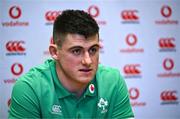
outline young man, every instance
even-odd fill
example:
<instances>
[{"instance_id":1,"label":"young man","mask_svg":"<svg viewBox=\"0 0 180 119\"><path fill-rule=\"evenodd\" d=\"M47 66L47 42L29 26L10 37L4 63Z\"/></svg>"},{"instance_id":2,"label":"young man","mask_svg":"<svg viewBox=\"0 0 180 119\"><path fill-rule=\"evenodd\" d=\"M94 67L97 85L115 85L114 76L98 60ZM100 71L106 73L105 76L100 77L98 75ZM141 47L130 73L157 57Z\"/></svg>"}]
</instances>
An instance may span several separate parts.
<instances>
[{"instance_id":1,"label":"young man","mask_svg":"<svg viewBox=\"0 0 180 119\"><path fill-rule=\"evenodd\" d=\"M134 117L130 103L127 88L125 82L119 73L118 69L109 68L99 65L99 28L97 24L93 18L88 14L83 11L77 10L65 10L62 14L58 16L54 23L53 34L54 43L49 45L49 51L53 59L47 60L44 64L37 67L33 68L26 74L19 78L15 85L13 89L9 114L9 118L53 118L119 118L117 119L133 118Z\"/></svg>"}]
</instances>

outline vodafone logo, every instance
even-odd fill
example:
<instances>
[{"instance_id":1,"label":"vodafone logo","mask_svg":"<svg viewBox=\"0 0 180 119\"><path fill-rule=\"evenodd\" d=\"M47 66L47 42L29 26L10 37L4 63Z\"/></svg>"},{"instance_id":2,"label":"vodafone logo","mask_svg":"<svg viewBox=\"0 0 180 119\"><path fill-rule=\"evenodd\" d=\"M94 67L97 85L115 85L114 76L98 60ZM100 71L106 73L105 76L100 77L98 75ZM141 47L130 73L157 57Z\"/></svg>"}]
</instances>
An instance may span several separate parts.
<instances>
[{"instance_id":1,"label":"vodafone logo","mask_svg":"<svg viewBox=\"0 0 180 119\"><path fill-rule=\"evenodd\" d=\"M128 34L126 37L126 42L129 46L133 46L136 45L137 41L137 38L135 34Z\"/></svg>"},{"instance_id":2,"label":"vodafone logo","mask_svg":"<svg viewBox=\"0 0 180 119\"><path fill-rule=\"evenodd\" d=\"M170 7L166 5L164 5L163 7L162 5L161 12L162 16L166 17L167 18L171 16L172 12L172 11L171 7Z\"/></svg>"},{"instance_id":3,"label":"vodafone logo","mask_svg":"<svg viewBox=\"0 0 180 119\"><path fill-rule=\"evenodd\" d=\"M100 12L98 7L94 5L91 5L88 9L88 13L93 17L98 17Z\"/></svg>"},{"instance_id":4,"label":"vodafone logo","mask_svg":"<svg viewBox=\"0 0 180 119\"><path fill-rule=\"evenodd\" d=\"M130 88L129 91L130 98L131 100L135 100L139 97L140 93L138 89L136 88Z\"/></svg>"},{"instance_id":5,"label":"vodafone logo","mask_svg":"<svg viewBox=\"0 0 180 119\"><path fill-rule=\"evenodd\" d=\"M23 69L23 68L22 64L18 63L14 63L11 67L11 71L14 75L19 76L21 73L22 75Z\"/></svg>"},{"instance_id":6,"label":"vodafone logo","mask_svg":"<svg viewBox=\"0 0 180 119\"><path fill-rule=\"evenodd\" d=\"M47 11L45 14L45 19L50 22L53 22L56 18L56 17L62 13L62 11Z\"/></svg>"},{"instance_id":7,"label":"vodafone logo","mask_svg":"<svg viewBox=\"0 0 180 119\"><path fill-rule=\"evenodd\" d=\"M10 7L8 12L10 17L11 18L13 18L9 21L7 21L7 20L2 22L2 26L5 27L25 27L29 26L29 22L27 21L19 21L20 16L21 18L22 12L22 11L20 7L15 5Z\"/></svg>"},{"instance_id":8,"label":"vodafone logo","mask_svg":"<svg viewBox=\"0 0 180 119\"><path fill-rule=\"evenodd\" d=\"M98 25L105 25L108 23L104 20L101 20L96 18L100 15L100 8L99 10L98 6L94 5L92 5L87 8L87 12L94 18L95 18L97 19L95 19Z\"/></svg>"},{"instance_id":9,"label":"vodafone logo","mask_svg":"<svg viewBox=\"0 0 180 119\"><path fill-rule=\"evenodd\" d=\"M121 15L122 19L126 21L126 20L131 21L135 21L139 19L138 14L137 16L138 11L136 10L123 10L121 13Z\"/></svg>"},{"instance_id":10,"label":"vodafone logo","mask_svg":"<svg viewBox=\"0 0 180 119\"><path fill-rule=\"evenodd\" d=\"M138 99L140 95L140 92L138 88L132 87L134 88L130 88L129 91L129 96L131 100L131 104L133 107L136 106L140 107L141 106L146 106L146 102L142 101L138 101L140 100Z\"/></svg>"},{"instance_id":11,"label":"vodafone logo","mask_svg":"<svg viewBox=\"0 0 180 119\"><path fill-rule=\"evenodd\" d=\"M94 93L95 89L95 88L94 84L90 84L89 87L89 89L90 93Z\"/></svg>"},{"instance_id":12,"label":"vodafone logo","mask_svg":"<svg viewBox=\"0 0 180 119\"><path fill-rule=\"evenodd\" d=\"M125 65L124 68L124 73L128 75L137 75L141 73L141 71L137 68L140 67L140 64L127 64L129 65Z\"/></svg>"},{"instance_id":13,"label":"vodafone logo","mask_svg":"<svg viewBox=\"0 0 180 119\"><path fill-rule=\"evenodd\" d=\"M5 27L25 27L29 26L29 22L28 21L24 21L23 19L23 21L19 21L20 16L21 18L22 12L22 11L20 7L15 5L10 7L8 12L10 17L11 18L13 18L9 21L7 21L7 20L2 22L2 26Z\"/></svg>"},{"instance_id":14,"label":"vodafone logo","mask_svg":"<svg viewBox=\"0 0 180 119\"><path fill-rule=\"evenodd\" d=\"M174 91L163 91L160 96L161 100L164 101L176 101L178 99L176 95L177 93L177 92L173 90Z\"/></svg>"},{"instance_id":15,"label":"vodafone logo","mask_svg":"<svg viewBox=\"0 0 180 119\"><path fill-rule=\"evenodd\" d=\"M166 58L163 62L163 66L165 70L169 70L168 71L173 69L174 65L174 61L170 58Z\"/></svg>"},{"instance_id":16,"label":"vodafone logo","mask_svg":"<svg viewBox=\"0 0 180 119\"><path fill-rule=\"evenodd\" d=\"M171 25L175 25L179 24L179 20L169 18L172 16L172 11L171 7L167 5L163 5L160 10L161 16L163 16L164 19L161 19L155 20L155 24L162 25L167 25L167 24Z\"/></svg>"},{"instance_id":17,"label":"vodafone logo","mask_svg":"<svg viewBox=\"0 0 180 119\"><path fill-rule=\"evenodd\" d=\"M7 51L12 52L24 52L25 50L26 49L22 46L26 43L23 41L10 41L6 43L6 47Z\"/></svg>"},{"instance_id":18,"label":"vodafone logo","mask_svg":"<svg viewBox=\"0 0 180 119\"><path fill-rule=\"evenodd\" d=\"M174 68L175 64L173 59L169 58L165 58L162 63L162 66L165 70L165 72L159 73L156 75L160 78L171 78L178 77L179 79L180 75L180 72L178 71L171 70Z\"/></svg>"},{"instance_id":19,"label":"vodafone logo","mask_svg":"<svg viewBox=\"0 0 180 119\"><path fill-rule=\"evenodd\" d=\"M174 44L175 39L173 38L161 38L159 41L159 47L162 48L175 48L175 42Z\"/></svg>"},{"instance_id":20,"label":"vodafone logo","mask_svg":"<svg viewBox=\"0 0 180 119\"><path fill-rule=\"evenodd\" d=\"M136 47L136 45L138 41L138 39L136 35L132 33L128 34L125 38L125 41L128 46L127 48L122 48L121 47L120 52L125 53L143 53L144 52L144 48L140 47Z\"/></svg>"},{"instance_id":21,"label":"vodafone logo","mask_svg":"<svg viewBox=\"0 0 180 119\"><path fill-rule=\"evenodd\" d=\"M16 6L12 6L11 8L10 6L9 12L9 16L14 19L18 19L21 15L22 13L20 7Z\"/></svg>"}]
</instances>

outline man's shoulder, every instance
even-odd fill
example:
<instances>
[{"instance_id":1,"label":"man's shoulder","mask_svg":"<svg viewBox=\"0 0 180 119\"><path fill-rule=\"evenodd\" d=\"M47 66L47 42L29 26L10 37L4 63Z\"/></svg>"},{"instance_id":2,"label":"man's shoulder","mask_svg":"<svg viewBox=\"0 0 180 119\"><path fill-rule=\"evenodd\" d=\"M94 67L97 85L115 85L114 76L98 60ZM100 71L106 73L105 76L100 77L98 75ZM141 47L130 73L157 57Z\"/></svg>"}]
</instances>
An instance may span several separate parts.
<instances>
[{"instance_id":1,"label":"man's shoulder","mask_svg":"<svg viewBox=\"0 0 180 119\"><path fill-rule=\"evenodd\" d=\"M120 74L119 70L118 69L113 67L107 66L101 64L98 66L97 75L102 76L105 78L104 75L110 77L119 78Z\"/></svg>"},{"instance_id":2,"label":"man's shoulder","mask_svg":"<svg viewBox=\"0 0 180 119\"><path fill-rule=\"evenodd\" d=\"M51 66L52 60L46 60L44 63L39 65L32 68L26 73L20 77L19 76L18 82L34 83L40 82L42 80L46 81L45 80L50 78L51 76Z\"/></svg>"},{"instance_id":3,"label":"man's shoulder","mask_svg":"<svg viewBox=\"0 0 180 119\"><path fill-rule=\"evenodd\" d=\"M107 81L107 84L117 83L118 82L122 80L123 80L123 78L120 73L120 71L116 68L108 66L105 66L100 64L98 67L97 73L96 74L96 78L98 82L105 82L102 84L106 84Z\"/></svg>"},{"instance_id":4,"label":"man's shoulder","mask_svg":"<svg viewBox=\"0 0 180 119\"><path fill-rule=\"evenodd\" d=\"M124 89L125 85L126 87L125 82L123 78L120 73L120 71L116 68L111 67L107 66L99 65L98 70L96 76L96 80L98 91L99 98L100 97L104 97L102 98L109 100L109 102L112 98L113 100L118 97L116 97L117 92L121 89Z\"/></svg>"}]
</instances>

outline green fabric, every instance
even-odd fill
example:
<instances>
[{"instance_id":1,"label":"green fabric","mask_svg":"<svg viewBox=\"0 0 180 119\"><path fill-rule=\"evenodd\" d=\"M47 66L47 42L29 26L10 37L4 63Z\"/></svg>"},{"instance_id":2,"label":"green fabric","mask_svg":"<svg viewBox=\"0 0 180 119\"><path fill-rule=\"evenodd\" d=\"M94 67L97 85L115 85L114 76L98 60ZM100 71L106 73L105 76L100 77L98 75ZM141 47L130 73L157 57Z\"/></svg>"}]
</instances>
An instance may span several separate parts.
<instances>
[{"instance_id":1,"label":"green fabric","mask_svg":"<svg viewBox=\"0 0 180 119\"><path fill-rule=\"evenodd\" d=\"M42 65L32 69L26 74L19 78L15 85L14 85L12 93L10 109L9 114L9 118L60 118L58 119L65 118L115 118L122 119L127 118L134 117L129 100L127 88L125 82L119 73L117 69L110 68L99 65L95 78L90 82L85 91L83 95L78 99L77 99L75 95L70 93L63 87L58 78L55 67L55 61L50 59ZM92 88L94 85L94 89Z\"/></svg>"}]
</instances>

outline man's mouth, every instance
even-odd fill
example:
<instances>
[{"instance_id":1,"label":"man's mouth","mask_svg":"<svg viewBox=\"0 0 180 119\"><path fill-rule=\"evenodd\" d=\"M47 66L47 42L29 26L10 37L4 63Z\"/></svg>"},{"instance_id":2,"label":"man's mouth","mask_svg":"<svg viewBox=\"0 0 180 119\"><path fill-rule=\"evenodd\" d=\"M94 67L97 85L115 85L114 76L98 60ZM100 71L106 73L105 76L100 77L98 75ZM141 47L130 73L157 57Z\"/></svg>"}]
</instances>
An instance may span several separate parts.
<instances>
[{"instance_id":1,"label":"man's mouth","mask_svg":"<svg viewBox=\"0 0 180 119\"><path fill-rule=\"evenodd\" d=\"M89 72L93 70L91 69L81 69L78 71L85 72Z\"/></svg>"}]
</instances>

